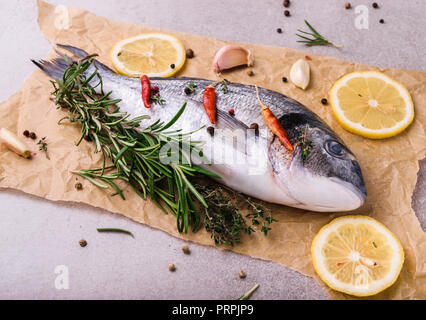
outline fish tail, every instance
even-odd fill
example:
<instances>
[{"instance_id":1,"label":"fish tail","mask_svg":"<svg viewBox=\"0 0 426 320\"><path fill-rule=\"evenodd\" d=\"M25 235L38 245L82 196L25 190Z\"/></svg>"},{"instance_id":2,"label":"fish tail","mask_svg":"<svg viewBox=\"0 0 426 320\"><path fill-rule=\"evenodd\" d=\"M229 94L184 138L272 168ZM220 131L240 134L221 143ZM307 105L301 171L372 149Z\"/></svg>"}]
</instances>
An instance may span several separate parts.
<instances>
[{"instance_id":1,"label":"fish tail","mask_svg":"<svg viewBox=\"0 0 426 320\"><path fill-rule=\"evenodd\" d=\"M70 57L65 54L58 52L59 56L49 61L43 60L36 61L32 59L31 61L39 68L48 75L53 78L61 78L63 74L68 67L70 62L76 61ZM90 56L87 52L83 50L69 45L57 44L57 46L63 49L68 51L78 58L80 59ZM96 60L97 67L106 71L113 72L112 70L103 64Z\"/></svg>"},{"instance_id":2,"label":"fish tail","mask_svg":"<svg viewBox=\"0 0 426 320\"><path fill-rule=\"evenodd\" d=\"M44 72L51 77L56 79L61 78L63 74L68 67L69 65L65 60L64 58L55 58L50 61L42 60L37 61L33 60L31 60L31 61Z\"/></svg>"}]
</instances>

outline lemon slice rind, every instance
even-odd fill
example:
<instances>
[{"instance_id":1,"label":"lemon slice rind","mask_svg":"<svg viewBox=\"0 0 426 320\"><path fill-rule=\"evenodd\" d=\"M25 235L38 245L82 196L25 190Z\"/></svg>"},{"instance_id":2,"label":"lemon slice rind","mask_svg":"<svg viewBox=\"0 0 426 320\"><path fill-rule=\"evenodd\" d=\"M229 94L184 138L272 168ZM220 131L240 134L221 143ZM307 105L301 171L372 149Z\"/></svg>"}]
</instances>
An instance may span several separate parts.
<instances>
[{"instance_id":1,"label":"lemon slice rind","mask_svg":"<svg viewBox=\"0 0 426 320\"><path fill-rule=\"evenodd\" d=\"M376 220L367 216L357 216L353 215L340 217L333 220L328 224L321 228L312 243L311 252L314 268L319 277L332 289L348 294L360 297L364 297L374 295L388 288L394 284L398 277L402 268L404 260L404 252L401 243L389 229ZM391 262L391 268L384 278L375 281L370 284L368 288L364 286L357 287L357 286L339 281L326 269L325 262L326 258L321 253L323 247L326 242L327 237L345 224L368 224L375 228L375 230L385 236L387 240L387 244L393 248L393 256Z\"/></svg>"},{"instance_id":2,"label":"lemon slice rind","mask_svg":"<svg viewBox=\"0 0 426 320\"><path fill-rule=\"evenodd\" d=\"M347 74L335 82L330 91L330 100L333 112L337 120L342 127L348 131L359 135L374 139L381 139L394 136L400 133L408 127L412 122L414 118L414 110L412 98L405 86L400 83L389 76L380 72L374 71L366 71L362 72L355 72ZM405 101L405 117L394 126L388 128L374 129L364 127L360 123L354 122L346 117L340 105L338 94L339 89L347 85L348 81L358 77L362 77L366 79L371 77L380 79L394 88L397 89L400 96Z\"/></svg>"},{"instance_id":3,"label":"lemon slice rind","mask_svg":"<svg viewBox=\"0 0 426 320\"><path fill-rule=\"evenodd\" d=\"M118 56L124 45L139 40L151 38L155 38L164 40L169 41L176 50L177 54L177 59L172 63L176 66L173 68L169 67L165 70L161 72L156 72L144 73L149 77L169 77L173 75L179 71L183 66L185 62L186 58L186 54L185 49L181 41L175 36L163 33L144 33L128 38L124 39L116 43L111 51L111 60L114 67L118 73L131 77L138 77L142 75L142 73L138 71L129 69L123 62L118 59Z\"/></svg>"}]
</instances>

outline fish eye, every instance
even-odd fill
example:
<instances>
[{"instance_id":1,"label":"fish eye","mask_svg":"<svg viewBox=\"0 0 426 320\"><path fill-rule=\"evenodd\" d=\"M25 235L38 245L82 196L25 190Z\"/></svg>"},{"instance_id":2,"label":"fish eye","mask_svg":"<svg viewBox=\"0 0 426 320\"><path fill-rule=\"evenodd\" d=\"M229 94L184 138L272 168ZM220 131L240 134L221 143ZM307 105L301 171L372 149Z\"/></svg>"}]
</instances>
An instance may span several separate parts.
<instances>
[{"instance_id":1,"label":"fish eye","mask_svg":"<svg viewBox=\"0 0 426 320\"><path fill-rule=\"evenodd\" d=\"M325 142L325 150L332 156L340 158L343 158L345 154L345 150L343 146L338 142L333 140L329 140Z\"/></svg>"}]
</instances>

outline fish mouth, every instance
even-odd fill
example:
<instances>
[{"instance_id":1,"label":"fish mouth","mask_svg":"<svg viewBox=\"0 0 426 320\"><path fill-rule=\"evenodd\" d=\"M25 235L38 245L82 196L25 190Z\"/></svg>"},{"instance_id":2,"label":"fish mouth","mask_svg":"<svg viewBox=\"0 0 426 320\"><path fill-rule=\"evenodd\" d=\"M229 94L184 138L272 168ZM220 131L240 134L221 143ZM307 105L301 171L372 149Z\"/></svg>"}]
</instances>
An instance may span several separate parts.
<instances>
[{"instance_id":1,"label":"fish mouth","mask_svg":"<svg viewBox=\"0 0 426 320\"><path fill-rule=\"evenodd\" d=\"M365 185L363 184L359 186L357 186L353 184L336 177L331 177L330 180L336 183L341 186L344 190L347 190L348 194L352 194L353 196L354 201L352 202L354 206L348 208L346 211L352 210L356 209L360 207L365 203L367 195ZM356 200L356 199L358 199L358 205Z\"/></svg>"},{"instance_id":2,"label":"fish mouth","mask_svg":"<svg viewBox=\"0 0 426 320\"><path fill-rule=\"evenodd\" d=\"M360 207L365 203L366 197L366 190L362 178L358 183L353 181L346 181L339 177L335 176L324 176L318 175L304 168L299 164L293 163L289 172L277 179L281 188L285 189L294 201L291 206L307 210L319 212L341 212L354 210Z\"/></svg>"},{"instance_id":3,"label":"fish mouth","mask_svg":"<svg viewBox=\"0 0 426 320\"><path fill-rule=\"evenodd\" d=\"M333 189L334 191L338 190L337 194L331 191L333 197L319 202L316 201L312 202L300 199L298 204L293 206L301 209L319 212L338 212L351 211L359 208L365 203L366 197L366 190L364 186L358 187L337 177L328 178L328 183L329 187L332 183L334 185ZM323 197L327 199L327 196Z\"/></svg>"}]
</instances>

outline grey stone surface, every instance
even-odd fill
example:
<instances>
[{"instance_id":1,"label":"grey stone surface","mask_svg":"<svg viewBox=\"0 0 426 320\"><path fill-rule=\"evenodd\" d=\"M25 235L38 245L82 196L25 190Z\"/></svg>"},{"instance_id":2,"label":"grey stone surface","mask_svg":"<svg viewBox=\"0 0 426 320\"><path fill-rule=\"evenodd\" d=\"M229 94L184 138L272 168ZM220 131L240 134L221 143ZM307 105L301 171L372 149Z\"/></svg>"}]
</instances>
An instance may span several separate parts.
<instances>
[{"instance_id":1,"label":"grey stone surface","mask_svg":"<svg viewBox=\"0 0 426 320\"><path fill-rule=\"evenodd\" d=\"M329 298L316 281L277 264L190 243L191 255L182 255L181 248L185 242L117 215L83 205L51 202L11 190L1 190L0 195L1 210L0 231L0 299L77 299L234 299L257 283L262 284L252 299L324 299ZM305 49L295 42L295 30L303 26L303 19L308 19L315 27L337 43L344 43L344 49L321 47L308 48L307 51L385 67L396 67L426 71L426 38L422 36L425 26L426 2L421 0L403 1L378 1L381 8L376 10L371 7L372 1L359 0L351 2L353 7L365 4L369 10L369 30L359 30L354 27L355 9L345 10L342 1L293 0L290 9L292 17L284 18L282 1L226 0L207 1L185 0L176 1L106 0L50 0L51 3L77 6L113 19L215 37L228 40ZM42 57L50 50L50 44L40 33L37 24L37 10L34 0L1 0L0 5L0 42L2 47L0 65L0 100L5 100L20 87L23 80L35 69L28 59ZM426 225L426 162L422 160L419 179L413 199L413 205L424 229ZM55 268L58 264L68 266L70 281L68 290L55 290ZM95 228L102 227L119 227L130 230L135 234L135 239L119 234L98 234ZM240 269L246 270L247 278L242 281L237 274ZM84 237L88 242L87 248L81 248L77 242ZM176 264L176 272L172 273L167 270L168 263ZM283 28L283 34L276 33L276 28ZM385 24L377 23L383 17Z\"/></svg>"}]
</instances>

